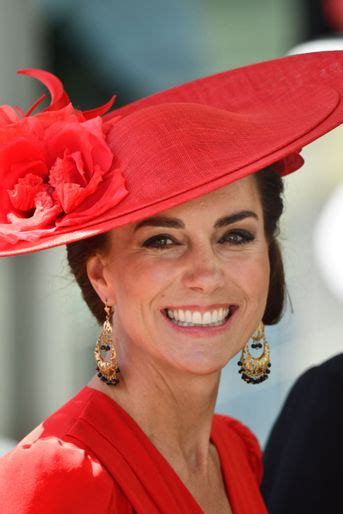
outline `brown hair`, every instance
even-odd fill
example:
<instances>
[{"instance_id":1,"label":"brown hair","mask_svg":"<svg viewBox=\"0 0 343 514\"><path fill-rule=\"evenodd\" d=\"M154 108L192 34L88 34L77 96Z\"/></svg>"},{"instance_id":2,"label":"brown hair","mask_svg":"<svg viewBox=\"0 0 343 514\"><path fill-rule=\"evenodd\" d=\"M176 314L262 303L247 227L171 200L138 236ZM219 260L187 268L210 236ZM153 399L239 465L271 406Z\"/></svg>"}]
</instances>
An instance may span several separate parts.
<instances>
[{"instance_id":1,"label":"brown hair","mask_svg":"<svg viewBox=\"0 0 343 514\"><path fill-rule=\"evenodd\" d=\"M265 233L269 243L270 277L270 282L267 303L263 318L263 322L270 325L278 322L282 315L285 295L285 284L283 264L280 249L276 237L278 233L278 222L283 210L283 202L282 198L283 188L283 182L279 174L271 167L262 170L254 175L256 179L263 209ZM81 289L82 295L89 308L100 324L105 320L104 306L90 282L87 273L87 260L98 252L106 252L109 241L107 234L103 234L72 243L67 245L67 257L70 268Z\"/></svg>"},{"instance_id":2,"label":"brown hair","mask_svg":"<svg viewBox=\"0 0 343 514\"><path fill-rule=\"evenodd\" d=\"M269 244L270 280L266 307L263 318L264 324L269 325L277 323L282 316L285 302L285 281L284 270L281 252L277 237L279 233L279 220L283 210L283 196L284 186L283 181L279 173L271 166L262 170L254 175L257 183L263 209L265 233Z\"/></svg>"}]
</instances>

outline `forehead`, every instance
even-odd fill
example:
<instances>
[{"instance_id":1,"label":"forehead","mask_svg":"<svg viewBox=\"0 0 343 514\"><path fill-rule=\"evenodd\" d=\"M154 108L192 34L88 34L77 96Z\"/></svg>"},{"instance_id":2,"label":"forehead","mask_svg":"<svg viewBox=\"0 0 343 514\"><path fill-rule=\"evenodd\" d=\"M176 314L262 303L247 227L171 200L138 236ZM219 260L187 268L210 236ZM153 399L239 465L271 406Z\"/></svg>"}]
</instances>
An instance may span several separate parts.
<instances>
[{"instance_id":1,"label":"forehead","mask_svg":"<svg viewBox=\"0 0 343 514\"><path fill-rule=\"evenodd\" d=\"M259 209L261 206L260 198L258 192L256 180L254 176L248 176L200 197L189 201L178 206L167 210L163 212L164 215L177 216L182 216L182 214L189 214L210 211L214 212L224 209L231 211L244 208L252 208Z\"/></svg>"}]
</instances>

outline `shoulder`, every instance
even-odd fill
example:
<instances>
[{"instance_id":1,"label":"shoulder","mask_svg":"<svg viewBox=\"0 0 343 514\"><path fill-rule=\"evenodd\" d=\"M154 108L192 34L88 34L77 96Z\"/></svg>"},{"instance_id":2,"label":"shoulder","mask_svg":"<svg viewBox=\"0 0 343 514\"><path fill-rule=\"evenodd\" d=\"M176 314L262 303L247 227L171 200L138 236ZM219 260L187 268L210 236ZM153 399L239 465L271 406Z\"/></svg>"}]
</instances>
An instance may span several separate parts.
<instances>
[{"instance_id":1,"label":"shoulder","mask_svg":"<svg viewBox=\"0 0 343 514\"><path fill-rule=\"evenodd\" d=\"M69 442L53 437L45 439L39 439L31 444L24 441L13 450L0 459L0 503L8 514L17 514L33 512L48 513L60 513L69 511L71 504L77 513L81 508L84 513L93 513L100 508L100 512L106 512L112 502L113 488L113 482L96 458L83 449Z\"/></svg>"},{"instance_id":2,"label":"shoulder","mask_svg":"<svg viewBox=\"0 0 343 514\"><path fill-rule=\"evenodd\" d=\"M286 435L292 427L292 433L299 433L304 431L314 437L314 434L324 433L333 435L338 430L342 430L343 426L343 413L337 407L341 400L343 388L343 354L339 354L319 365L309 369L300 376L292 386L288 394L285 402L272 430L271 435L278 434L278 438L282 432ZM277 444L281 445L281 441Z\"/></svg>"},{"instance_id":3,"label":"shoulder","mask_svg":"<svg viewBox=\"0 0 343 514\"><path fill-rule=\"evenodd\" d=\"M91 448L69 434L70 428L83 413L90 393L86 390L62 406L22 440L13 450L0 458L0 498L1 512L8 514L29 514L38 512L42 514L64 514L72 510L76 513L88 514L114 512L127 512L127 501L119 487L105 467L93 453Z\"/></svg>"},{"instance_id":4,"label":"shoulder","mask_svg":"<svg viewBox=\"0 0 343 514\"><path fill-rule=\"evenodd\" d=\"M263 493L270 507L283 500L285 504L285 511L291 511L295 498L307 498L307 512L333 512L329 505L336 504L339 498L341 485L341 464L343 456L342 434L343 428L343 413L339 407L341 400L343 387L343 354L339 354L319 365L311 368L301 375L291 389L269 435L264 454L265 475L262 487ZM322 472L325 468L325 482Z\"/></svg>"},{"instance_id":5,"label":"shoulder","mask_svg":"<svg viewBox=\"0 0 343 514\"><path fill-rule=\"evenodd\" d=\"M289 391L285 405L283 410L291 412L298 409L303 414L313 407L318 413L320 409L329 407L337 401L337 396L341 397L343 384L343 353L331 358L319 365L312 367L306 371L298 378ZM305 397L307 400L306 405L302 404ZM315 407L313 403L316 399L317 403Z\"/></svg>"},{"instance_id":6,"label":"shoulder","mask_svg":"<svg viewBox=\"0 0 343 514\"><path fill-rule=\"evenodd\" d=\"M341 353L333 357L332 357L321 364L316 366L312 367L302 374L300 378L297 380L296 385L300 385L306 382L312 382L321 379L329 380L331 383L336 384L341 386L343 383L343 353Z\"/></svg>"},{"instance_id":7,"label":"shoulder","mask_svg":"<svg viewBox=\"0 0 343 514\"><path fill-rule=\"evenodd\" d=\"M223 435L226 432L229 438L234 438L236 445L239 444L242 450L245 454L250 467L255 475L259 483L261 481L263 472L262 459L262 453L260 445L257 438L249 428L241 422L234 418L216 413L215 417L216 423L222 425Z\"/></svg>"}]
</instances>

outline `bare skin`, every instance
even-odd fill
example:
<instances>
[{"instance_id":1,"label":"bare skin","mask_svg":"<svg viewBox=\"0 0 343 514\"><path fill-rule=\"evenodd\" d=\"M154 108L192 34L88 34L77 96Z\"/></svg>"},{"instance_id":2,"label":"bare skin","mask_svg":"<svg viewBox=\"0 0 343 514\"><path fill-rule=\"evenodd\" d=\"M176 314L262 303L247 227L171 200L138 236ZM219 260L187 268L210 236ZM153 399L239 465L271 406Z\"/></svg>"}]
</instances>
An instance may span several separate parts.
<instances>
[{"instance_id":1,"label":"bare skin","mask_svg":"<svg viewBox=\"0 0 343 514\"><path fill-rule=\"evenodd\" d=\"M111 231L110 249L104 254L98 254L89 260L87 269L90 280L102 301L114 306L113 326L122 376L118 387L108 387L95 376L90 382L90 386L103 392L123 407L138 424L175 471L206 514L231 514L230 500L227 494L217 452L210 440L211 426L222 368L244 345L256 328L264 313L269 283L268 245L264 234L263 213L254 178L248 177L203 196L157 215L174 220L174 226L160 226L166 222L158 220L159 226L133 224ZM195 330L191 327L182 329L167 319L165 311L169 307L205 311L217 306L230 306L233 315L218 331L208 328ZM224 218L239 213L239 218L226 223L217 223Z\"/></svg>"}]
</instances>

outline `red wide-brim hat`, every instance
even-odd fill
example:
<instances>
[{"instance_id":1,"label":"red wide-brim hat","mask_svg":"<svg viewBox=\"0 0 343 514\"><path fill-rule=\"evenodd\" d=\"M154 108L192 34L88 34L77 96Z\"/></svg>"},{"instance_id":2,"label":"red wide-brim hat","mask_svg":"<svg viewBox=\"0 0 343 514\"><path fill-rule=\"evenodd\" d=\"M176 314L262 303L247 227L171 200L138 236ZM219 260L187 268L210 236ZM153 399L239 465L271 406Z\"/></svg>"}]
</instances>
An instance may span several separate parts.
<instances>
[{"instance_id":1,"label":"red wide-brim hat","mask_svg":"<svg viewBox=\"0 0 343 514\"><path fill-rule=\"evenodd\" d=\"M102 116L112 102L98 109L82 112L73 107L59 80L49 73L38 70L25 70L21 72L37 78L47 85L52 97L51 105L39 114L23 113L8 106L0 107L0 256L19 255L81 240L153 215L210 192L273 164L282 176L299 169L304 162L299 153L302 148L343 122L343 50L291 56L247 66L199 79L137 101Z\"/></svg>"}]
</instances>

